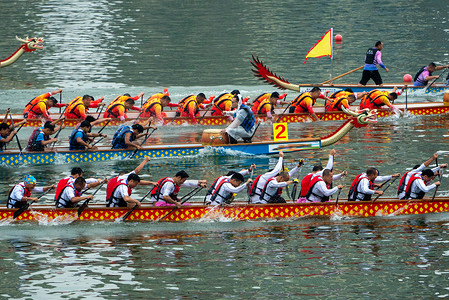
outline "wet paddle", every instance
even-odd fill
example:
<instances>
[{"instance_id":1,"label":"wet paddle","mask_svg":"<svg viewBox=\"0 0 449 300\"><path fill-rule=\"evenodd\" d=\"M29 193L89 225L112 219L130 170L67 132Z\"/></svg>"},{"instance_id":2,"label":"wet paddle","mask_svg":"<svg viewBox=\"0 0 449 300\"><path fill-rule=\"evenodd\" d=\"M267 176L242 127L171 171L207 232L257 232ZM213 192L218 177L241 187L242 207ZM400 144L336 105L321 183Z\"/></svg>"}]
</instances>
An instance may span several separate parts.
<instances>
[{"instance_id":1,"label":"wet paddle","mask_svg":"<svg viewBox=\"0 0 449 300\"><path fill-rule=\"evenodd\" d=\"M37 202L34 200L30 202L25 204L24 206L14 212L13 217L13 219L16 219L18 217L25 211L35 202ZM38 200L48 193L49 191L53 189L52 187L45 192L40 195L37 199Z\"/></svg>"},{"instance_id":2,"label":"wet paddle","mask_svg":"<svg viewBox=\"0 0 449 300\"><path fill-rule=\"evenodd\" d=\"M201 122L204 118L206 115L214 105L215 104L211 103L210 107L208 107L203 115L198 122L198 124L201 124ZM220 109L222 112L222 113L224 112ZM218 109L218 106L217 107Z\"/></svg>"},{"instance_id":3,"label":"wet paddle","mask_svg":"<svg viewBox=\"0 0 449 300\"><path fill-rule=\"evenodd\" d=\"M138 209L138 205L137 204L132 208L122 217L122 221L126 221L126 220L133 212L137 207ZM139 202L141 202L151 193L152 189L151 189L144 195L145 196L141 198Z\"/></svg>"},{"instance_id":4,"label":"wet paddle","mask_svg":"<svg viewBox=\"0 0 449 300\"><path fill-rule=\"evenodd\" d=\"M437 191L439 187L438 185L435 189L434 193L432 197L432 200L430 201L433 201L436 195ZM439 178L440 184L441 186L441 184L443 169L438 170L440 171ZM436 157L436 164L438 167L438 161Z\"/></svg>"},{"instance_id":5,"label":"wet paddle","mask_svg":"<svg viewBox=\"0 0 449 300\"><path fill-rule=\"evenodd\" d=\"M336 199L336 203L334 204L338 205L339 197L341 193L342 188L339 188ZM344 183L345 176L342 176L341 181L341 185L345 184Z\"/></svg>"},{"instance_id":6,"label":"wet paddle","mask_svg":"<svg viewBox=\"0 0 449 300\"><path fill-rule=\"evenodd\" d=\"M59 129L58 130L58 131L54 137L56 140L59 135L61 131L65 120L63 120L62 124L61 124ZM57 141L53 142L50 148L53 148L55 146L56 142Z\"/></svg>"},{"instance_id":7,"label":"wet paddle","mask_svg":"<svg viewBox=\"0 0 449 300\"><path fill-rule=\"evenodd\" d=\"M145 144L148 139L157 128L153 128L152 132L151 133L146 135L145 139L143 141L140 145L141 146ZM138 150L137 147L133 152L128 158L131 159L134 157Z\"/></svg>"},{"instance_id":8,"label":"wet paddle","mask_svg":"<svg viewBox=\"0 0 449 300\"><path fill-rule=\"evenodd\" d=\"M197 187L189 193L185 195L185 196L181 198L181 205L188 201L189 200L194 196L200 191L204 188L202 187ZM176 207L173 209L168 213L164 216L157 220L158 221L160 221L166 218L172 213L179 208Z\"/></svg>"},{"instance_id":9,"label":"wet paddle","mask_svg":"<svg viewBox=\"0 0 449 300\"><path fill-rule=\"evenodd\" d=\"M110 120L108 120L104 126L96 133L100 134L103 131L108 124L109 124ZM103 139L105 138L103 136L102 138L93 144L91 145L94 146ZM95 139L97 137L93 137L92 142L91 140L91 144Z\"/></svg>"},{"instance_id":10,"label":"wet paddle","mask_svg":"<svg viewBox=\"0 0 449 300\"><path fill-rule=\"evenodd\" d=\"M383 192L385 192L394 182L397 178L400 178L398 177L400 176L396 177L383 189ZM379 195L371 202L375 202L380 196L380 193ZM387 180L384 184L387 182L388 182Z\"/></svg>"},{"instance_id":11,"label":"wet paddle","mask_svg":"<svg viewBox=\"0 0 449 300\"><path fill-rule=\"evenodd\" d=\"M88 205L88 204L91 199L87 199L78 209L78 218L81 215L84 210ZM102 182L98 188L96 189L92 195L93 196L99 191L104 184L106 182Z\"/></svg>"}]
</instances>

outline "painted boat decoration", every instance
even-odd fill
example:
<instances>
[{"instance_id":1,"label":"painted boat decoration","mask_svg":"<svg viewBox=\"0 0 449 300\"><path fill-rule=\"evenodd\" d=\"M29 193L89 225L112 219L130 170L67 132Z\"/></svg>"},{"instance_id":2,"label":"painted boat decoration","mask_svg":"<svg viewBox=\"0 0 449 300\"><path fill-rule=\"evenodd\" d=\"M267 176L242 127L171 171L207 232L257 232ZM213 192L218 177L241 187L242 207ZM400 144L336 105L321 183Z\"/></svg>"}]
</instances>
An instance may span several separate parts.
<instances>
[{"instance_id":1,"label":"painted boat decoration","mask_svg":"<svg viewBox=\"0 0 449 300\"><path fill-rule=\"evenodd\" d=\"M258 57L252 56L252 60L250 61L253 67L252 71L254 75L269 84L275 86L280 89L286 89L296 91L301 93L310 91L315 86L320 87L323 93L333 93L343 89L350 88L355 92L368 92L375 89L380 89L388 91L392 91L394 87L400 88L404 86L404 83L384 83L382 87L376 86L378 85L369 84L365 86L359 86L355 84L293 84L283 77L278 75L270 70ZM408 84L407 91L409 95L440 94L449 91L449 86L441 84L430 87L415 87Z\"/></svg>"},{"instance_id":2,"label":"painted boat decoration","mask_svg":"<svg viewBox=\"0 0 449 300\"><path fill-rule=\"evenodd\" d=\"M423 214L449 212L449 197L436 197L433 201L429 199L399 200L390 198L374 201L339 201L337 205L334 201L317 203L257 204L234 204L223 207L215 207L203 205L189 205L176 210L172 207L157 207L145 204L140 208L133 211L125 221L133 221L148 222L155 221L176 222L200 220L254 220L291 219L309 217L367 217ZM0 221L5 222L35 221L39 222L58 221L120 221L129 210L128 208L108 208L100 204L88 206L78 217L78 208L57 209L53 206L45 205L34 205L24 212L13 221L13 214L17 209L0 208Z\"/></svg>"},{"instance_id":3,"label":"painted boat decoration","mask_svg":"<svg viewBox=\"0 0 449 300\"><path fill-rule=\"evenodd\" d=\"M220 133L220 129L205 130L203 133L203 143L193 144L168 144L144 146L141 150L131 150L111 149L107 147L99 147L97 151L69 151L67 147L57 147L55 152L21 152L17 149L0 152L0 164L10 165L27 164L43 164L81 162L91 162L117 160L127 159L131 158L138 159L148 156L155 158L192 155L196 155L203 151L211 150L214 155L226 154L229 150L251 155L259 155L274 154L280 151L291 152L314 149L319 149L336 143L354 127L363 127L371 123L377 123L376 112L366 110L358 114L350 112L353 116L346 121L334 132L324 137L296 139L291 139L287 141L256 141L252 143L232 144L221 144ZM215 135L204 135L209 131L214 131Z\"/></svg>"},{"instance_id":4,"label":"painted boat decoration","mask_svg":"<svg viewBox=\"0 0 449 300\"><path fill-rule=\"evenodd\" d=\"M432 115L437 115L449 113L449 102L421 102L419 103L396 103L394 104L400 111L415 115L421 115L425 116ZM324 114L322 121L326 121L345 120L351 117L342 111L326 112L323 106L318 106L313 108L319 119ZM209 111L204 118L198 117L197 121L200 125L217 126L226 125L231 123L230 118L222 116L211 116ZM294 123L299 122L310 122L312 119L308 113L303 113L295 114L285 113L278 122ZM170 125L180 125L191 124L190 118L174 118L175 111L168 111L165 120ZM39 119L29 119L24 126L33 127L42 126L43 121ZM123 124L118 118L108 122L102 122L97 126L118 126ZM377 112L377 117L387 117L394 114L388 109L379 109ZM80 120L72 119L68 119L64 121L64 126L69 127L74 127L80 123ZM138 113L130 112L125 122L133 122L138 117ZM23 121L23 115L13 114L13 121L16 123ZM263 116L256 116L257 121L262 122L268 121L268 118ZM275 114L279 116L283 113L284 108L275 109ZM53 120L59 118L60 114L50 114ZM144 118L140 118L138 123L143 123L148 119ZM351 110L355 111L360 108L357 106L351 106ZM92 116L96 117L96 113L91 113ZM0 115L0 119L4 118Z\"/></svg>"}]
</instances>

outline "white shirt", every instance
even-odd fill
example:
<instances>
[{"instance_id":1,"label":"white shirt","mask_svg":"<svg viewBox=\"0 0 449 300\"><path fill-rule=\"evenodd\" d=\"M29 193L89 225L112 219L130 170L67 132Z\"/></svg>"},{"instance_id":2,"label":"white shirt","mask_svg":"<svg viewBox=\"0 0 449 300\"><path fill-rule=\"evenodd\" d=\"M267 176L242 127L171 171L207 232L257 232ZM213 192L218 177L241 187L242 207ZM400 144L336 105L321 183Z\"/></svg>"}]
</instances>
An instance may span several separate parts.
<instances>
[{"instance_id":1,"label":"white shirt","mask_svg":"<svg viewBox=\"0 0 449 300\"><path fill-rule=\"evenodd\" d=\"M174 193L175 189L175 185L170 181L166 181L162 187L160 191L159 201L164 201L163 198L165 196L170 196L170 194ZM187 187L197 187L198 185L198 180L187 180L180 186ZM158 200L154 195L151 199L152 202L154 202L158 201ZM173 180L172 178L169 179Z\"/></svg>"},{"instance_id":2,"label":"white shirt","mask_svg":"<svg viewBox=\"0 0 449 300\"><path fill-rule=\"evenodd\" d=\"M331 189L328 189L325 182L323 181L318 181L314 186L311 194L308 200L312 202L321 202L321 198L320 197L327 197L332 195L336 192L338 191L338 187L335 187ZM319 197L315 196L314 194L318 195Z\"/></svg>"},{"instance_id":3,"label":"white shirt","mask_svg":"<svg viewBox=\"0 0 449 300\"><path fill-rule=\"evenodd\" d=\"M273 170L262 175L260 177L257 184L256 189L256 193L255 195L251 197L251 203L260 203L260 194L266 183L268 179L275 176L282 170L283 159L281 156L278 161L278 162Z\"/></svg>"},{"instance_id":4,"label":"white shirt","mask_svg":"<svg viewBox=\"0 0 449 300\"><path fill-rule=\"evenodd\" d=\"M217 185L218 184L222 181L221 180L225 178L229 179L233 176L232 175L230 176L222 176L217 179L216 183L213 187L212 191L214 191ZM249 173L248 169L245 169L238 172L239 173L244 176L249 174ZM212 195L207 195L206 198L206 203L209 203ZM217 197L220 198L222 197Z\"/></svg>"},{"instance_id":5,"label":"white shirt","mask_svg":"<svg viewBox=\"0 0 449 300\"><path fill-rule=\"evenodd\" d=\"M11 193L10 197L14 200L19 201L24 197L25 193L25 184L26 183L22 182L16 185ZM30 192L35 192L42 193L43 191L43 187L34 187L34 189Z\"/></svg>"},{"instance_id":6,"label":"white shirt","mask_svg":"<svg viewBox=\"0 0 449 300\"><path fill-rule=\"evenodd\" d=\"M94 183L94 182L98 182L98 180L94 178L87 178L85 179L86 183L86 184L84 188L88 187L87 186L87 184ZM74 183L76 179L71 176L69 176L64 179L68 179L67 184L72 184Z\"/></svg>"},{"instance_id":7,"label":"white shirt","mask_svg":"<svg viewBox=\"0 0 449 300\"><path fill-rule=\"evenodd\" d=\"M218 193L218 194L215 199L212 203L214 205L219 205L224 204L224 199L228 199L232 194L236 193L236 194L240 192L246 188L246 184L244 184L244 183L237 187L235 187L230 183L225 181L218 191L217 190L216 188L214 189L213 194ZM209 200L210 202L210 198L212 195L209 196Z\"/></svg>"},{"instance_id":8,"label":"white shirt","mask_svg":"<svg viewBox=\"0 0 449 300\"><path fill-rule=\"evenodd\" d=\"M407 173L407 174L404 180L404 191L403 191L398 195L398 199L401 199L405 197L405 190L408 183L412 175L412 174L421 172L422 171L427 167L423 164L422 164L416 169L414 169ZM434 172L434 173L441 169L440 168L439 166L436 167L431 170Z\"/></svg>"},{"instance_id":9,"label":"white shirt","mask_svg":"<svg viewBox=\"0 0 449 300\"><path fill-rule=\"evenodd\" d=\"M264 203L262 204L268 203L268 201L271 197L276 195L279 188L282 188L287 186L287 182L278 182L275 177L274 179L268 182L265 193L263 198L260 198L260 201L256 202L257 203Z\"/></svg>"},{"instance_id":10,"label":"white shirt","mask_svg":"<svg viewBox=\"0 0 449 300\"><path fill-rule=\"evenodd\" d=\"M415 180L414 181L411 185L410 189L411 189L410 197L407 199L413 199L417 198L418 192L419 194L422 190L425 193L437 187L436 186L435 184L431 184L427 186L422 178L419 178Z\"/></svg>"},{"instance_id":11,"label":"white shirt","mask_svg":"<svg viewBox=\"0 0 449 300\"><path fill-rule=\"evenodd\" d=\"M126 196L130 196L128 192L128 186L127 179L128 181L128 176L135 173L133 170L132 172L119 176L118 177L117 181L121 181L125 183L125 185L119 185L115 190L113 196L115 198L119 198L123 199Z\"/></svg>"},{"instance_id":12,"label":"white shirt","mask_svg":"<svg viewBox=\"0 0 449 300\"><path fill-rule=\"evenodd\" d=\"M354 200L360 201L363 200L363 199L365 195L363 194L373 195L375 192L375 190L370 189L370 182L367 177L366 173L362 173L361 177L365 177L361 179L357 188L357 193L358 191L357 197L358 198ZM375 180L374 179L374 183L378 183L386 181L392 178L392 176L377 176Z\"/></svg>"}]
</instances>

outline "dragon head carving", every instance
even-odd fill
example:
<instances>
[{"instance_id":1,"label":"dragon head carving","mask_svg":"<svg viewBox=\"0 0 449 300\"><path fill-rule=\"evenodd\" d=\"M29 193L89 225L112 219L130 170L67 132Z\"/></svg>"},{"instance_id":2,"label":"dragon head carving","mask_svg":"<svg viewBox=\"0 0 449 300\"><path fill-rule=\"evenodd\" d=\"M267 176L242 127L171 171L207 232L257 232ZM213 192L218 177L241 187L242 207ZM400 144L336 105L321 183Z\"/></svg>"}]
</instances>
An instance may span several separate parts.
<instances>
[{"instance_id":1,"label":"dragon head carving","mask_svg":"<svg viewBox=\"0 0 449 300\"><path fill-rule=\"evenodd\" d=\"M377 123L377 110L372 110L366 109L356 112L354 112L343 107L342 106L343 111L347 114L351 116L350 122L354 125L354 127L358 128L366 126L371 123Z\"/></svg>"},{"instance_id":2,"label":"dragon head carving","mask_svg":"<svg viewBox=\"0 0 449 300\"><path fill-rule=\"evenodd\" d=\"M22 46L26 52L32 52L36 50L37 49L41 50L43 49L43 45L44 39L42 38L32 37L34 38L28 38L28 36L24 39L20 38L16 36L16 39L24 44Z\"/></svg>"}]
</instances>

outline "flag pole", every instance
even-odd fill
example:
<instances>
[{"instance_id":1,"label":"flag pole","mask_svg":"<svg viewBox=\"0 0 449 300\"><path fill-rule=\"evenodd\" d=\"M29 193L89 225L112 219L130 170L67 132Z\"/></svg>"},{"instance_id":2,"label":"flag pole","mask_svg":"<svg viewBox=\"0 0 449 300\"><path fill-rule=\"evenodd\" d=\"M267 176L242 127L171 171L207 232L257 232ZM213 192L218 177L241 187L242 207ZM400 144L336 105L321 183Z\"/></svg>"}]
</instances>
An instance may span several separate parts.
<instances>
[{"instance_id":1,"label":"flag pole","mask_svg":"<svg viewBox=\"0 0 449 300\"><path fill-rule=\"evenodd\" d=\"M331 46L331 57L330 55L331 61L331 72L330 76L331 80L330 83L332 86L332 82L333 66L333 41L334 43L333 36L333 28L331 28L331 35L330 37L331 41L330 40Z\"/></svg>"}]
</instances>

